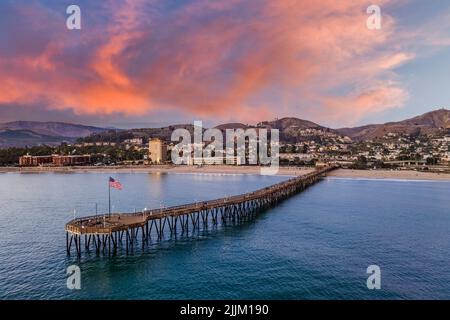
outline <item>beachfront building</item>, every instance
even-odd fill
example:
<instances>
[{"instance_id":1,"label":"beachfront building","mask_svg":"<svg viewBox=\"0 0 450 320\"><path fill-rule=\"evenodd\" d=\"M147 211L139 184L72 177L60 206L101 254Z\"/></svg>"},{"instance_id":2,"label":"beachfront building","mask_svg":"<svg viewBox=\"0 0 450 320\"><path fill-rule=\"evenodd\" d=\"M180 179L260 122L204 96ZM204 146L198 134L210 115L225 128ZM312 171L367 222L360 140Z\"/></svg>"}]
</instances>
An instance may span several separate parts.
<instances>
[{"instance_id":1,"label":"beachfront building","mask_svg":"<svg viewBox=\"0 0 450 320\"><path fill-rule=\"evenodd\" d=\"M225 164L234 165L244 165L246 164L242 162L242 157L232 156L227 158L222 156L218 157L193 157L189 155L188 154L187 160L187 164L190 165L221 165L227 163Z\"/></svg>"},{"instance_id":2,"label":"beachfront building","mask_svg":"<svg viewBox=\"0 0 450 320\"><path fill-rule=\"evenodd\" d=\"M153 164L161 164L166 162L167 160L167 147L166 143L162 140L158 138L154 138L149 141L149 156L152 163Z\"/></svg>"},{"instance_id":3,"label":"beachfront building","mask_svg":"<svg viewBox=\"0 0 450 320\"><path fill-rule=\"evenodd\" d=\"M22 166L41 166L48 165L52 164L52 156L36 156L27 155L19 157L19 165Z\"/></svg>"},{"instance_id":4,"label":"beachfront building","mask_svg":"<svg viewBox=\"0 0 450 320\"><path fill-rule=\"evenodd\" d=\"M53 155L52 160L53 165L56 166L78 166L90 164L91 160L91 156L89 155Z\"/></svg>"},{"instance_id":5,"label":"beachfront building","mask_svg":"<svg viewBox=\"0 0 450 320\"><path fill-rule=\"evenodd\" d=\"M91 160L90 155L54 155L36 156L27 155L19 157L19 165L24 167L43 166L67 166L82 165L86 165L90 164Z\"/></svg>"}]
</instances>

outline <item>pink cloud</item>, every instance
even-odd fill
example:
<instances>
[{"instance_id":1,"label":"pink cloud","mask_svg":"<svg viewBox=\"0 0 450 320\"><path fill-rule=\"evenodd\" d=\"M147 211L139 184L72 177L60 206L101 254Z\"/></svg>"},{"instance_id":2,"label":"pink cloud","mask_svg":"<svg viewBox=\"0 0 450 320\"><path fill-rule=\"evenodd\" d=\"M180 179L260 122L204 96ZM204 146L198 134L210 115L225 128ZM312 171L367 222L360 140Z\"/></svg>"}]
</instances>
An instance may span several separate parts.
<instances>
[{"instance_id":1,"label":"pink cloud","mask_svg":"<svg viewBox=\"0 0 450 320\"><path fill-rule=\"evenodd\" d=\"M380 112L390 109L400 107L404 105L408 98L408 92L394 83L395 84L381 84L378 86L362 91L353 93L347 96L341 97L337 96L331 97L323 97L323 103L327 109L327 117L332 121L341 123L343 125L352 125L355 118L356 119L360 119L368 114Z\"/></svg>"},{"instance_id":2,"label":"pink cloud","mask_svg":"<svg viewBox=\"0 0 450 320\"><path fill-rule=\"evenodd\" d=\"M373 31L366 29L366 13L367 1L298 1L290 0L268 1L215 1L199 0L168 12L163 1L111 1L104 4L105 12L94 12L105 15L107 24L84 29L77 35L52 24L52 37L41 39L42 50L29 55L21 49L20 42L28 39L18 39L10 45L18 51L16 55L0 56L0 86L7 89L0 91L0 103L30 104L40 102L52 109L70 109L79 114L108 114L141 115L164 108L203 117L249 121L253 122L278 115L280 111L296 116L305 117L311 113L319 122L332 121L351 124L368 114L403 106L408 99L408 92L397 79L396 68L412 60L416 55L396 40L401 39L409 44L408 36L398 32L396 21L388 15L383 16L383 30ZM19 12L36 17L41 21L54 16L51 12L40 7L33 6ZM379 5L388 7L393 1L382 0ZM63 17L59 16L57 23L63 22Z\"/></svg>"}]
</instances>

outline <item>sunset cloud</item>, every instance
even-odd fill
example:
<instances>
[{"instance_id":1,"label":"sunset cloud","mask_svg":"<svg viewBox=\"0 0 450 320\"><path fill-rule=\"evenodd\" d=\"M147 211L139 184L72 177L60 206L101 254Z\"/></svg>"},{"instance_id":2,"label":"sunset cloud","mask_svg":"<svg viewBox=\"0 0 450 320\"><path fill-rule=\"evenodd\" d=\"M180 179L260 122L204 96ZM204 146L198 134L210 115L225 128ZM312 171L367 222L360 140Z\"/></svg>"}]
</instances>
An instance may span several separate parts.
<instances>
[{"instance_id":1,"label":"sunset cloud","mask_svg":"<svg viewBox=\"0 0 450 320\"><path fill-rule=\"evenodd\" d=\"M83 28L80 32L65 29L65 10L34 4L1 4L3 16L8 17L0 27L0 105L43 105L48 110L69 110L80 115L110 115L119 113L125 116L148 115L161 110L191 114L196 117L254 122L283 114L342 124L352 124L366 115L404 106L409 96L407 87L399 81L395 69L417 58L411 35L397 26L397 21L384 9L382 29L375 31L366 29L368 1L300 1L296 0L262 1L231 0L227 1L130 1L108 0L100 3L82 2ZM444 46L447 40L429 39L428 46ZM393 1L384 0L377 3L387 9Z\"/></svg>"}]
</instances>

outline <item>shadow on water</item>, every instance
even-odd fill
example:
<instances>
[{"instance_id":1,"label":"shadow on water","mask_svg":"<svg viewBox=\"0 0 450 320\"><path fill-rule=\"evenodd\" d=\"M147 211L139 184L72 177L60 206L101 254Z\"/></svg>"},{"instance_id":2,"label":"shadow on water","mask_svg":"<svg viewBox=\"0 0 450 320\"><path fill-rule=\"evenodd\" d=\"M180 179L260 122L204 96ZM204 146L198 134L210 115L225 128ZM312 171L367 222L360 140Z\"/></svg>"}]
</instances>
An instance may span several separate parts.
<instances>
[{"instance_id":1,"label":"shadow on water","mask_svg":"<svg viewBox=\"0 0 450 320\"><path fill-rule=\"evenodd\" d=\"M160 239L154 235L147 240L140 238L136 239L134 245L130 246L127 253L124 243L120 243L115 253L103 252L97 253L93 250L83 251L81 258L75 255L67 256L66 259L67 266L74 263L80 264L87 263L94 263L99 260L113 262L118 260L148 257L155 257L159 251L167 251L172 250L177 247L186 246L193 247L203 243L207 240L218 237L234 235L250 229L260 220L262 220L274 207L259 210L253 217L241 220L221 222L220 224L215 224L209 223L207 228L196 229L188 232L165 233Z\"/></svg>"}]
</instances>

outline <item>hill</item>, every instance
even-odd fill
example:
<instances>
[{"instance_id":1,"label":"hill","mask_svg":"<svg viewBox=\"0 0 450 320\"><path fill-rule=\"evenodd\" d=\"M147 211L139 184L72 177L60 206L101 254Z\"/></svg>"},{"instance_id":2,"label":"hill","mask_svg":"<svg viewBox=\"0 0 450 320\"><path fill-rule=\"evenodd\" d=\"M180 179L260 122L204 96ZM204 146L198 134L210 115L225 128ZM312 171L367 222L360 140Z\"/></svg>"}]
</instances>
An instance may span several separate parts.
<instances>
[{"instance_id":1,"label":"hill","mask_svg":"<svg viewBox=\"0 0 450 320\"><path fill-rule=\"evenodd\" d=\"M96 127L76 124L57 122L18 121L11 122L0 124L0 147L6 147L15 146L19 147L41 145L45 144L50 145L56 145L62 142L70 142L74 141L78 138L105 131L107 129Z\"/></svg>"},{"instance_id":2,"label":"hill","mask_svg":"<svg viewBox=\"0 0 450 320\"><path fill-rule=\"evenodd\" d=\"M286 117L284 118L278 119L271 121L265 121L258 124L259 127L265 127L268 129L278 129L280 133L280 141L283 142L293 143L300 142L306 140L316 139L319 137L323 137L337 134L334 130L320 125L316 123L306 120L296 118L292 117Z\"/></svg>"},{"instance_id":3,"label":"hill","mask_svg":"<svg viewBox=\"0 0 450 320\"><path fill-rule=\"evenodd\" d=\"M450 129L450 110L444 109L432 111L412 118L397 122L390 122L382 124L375 124L351 128L344 128L336 130L339 133L348 136L354 140L359 141L371 140L382 137L388 133L415 134L415 135L424 134L437 134L441 132L445 132Z\"/></svg>"},{"instance_id":4,"label":"hill","mask_svg":"<svg viewBox=\"0 0 450 320\"><path fill-rule=\"evenodd\" d=\"M82 139L83 142L111 142L122 143L125 139L138 138L143 138L144 142L151 138L160 138L169 142L171 139L172 132L177 129L185 129L189 131L193 135L194 130L194 126L191 124L179 124L158 128L143 128L120 130L109 130L94 134L91 135Z\"/></svg>"}]
</instances>

